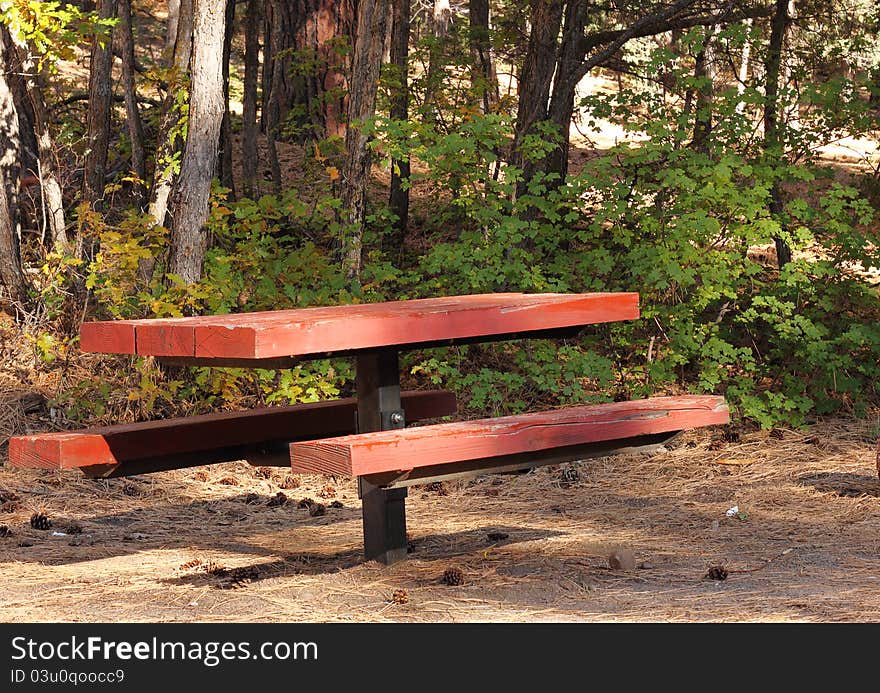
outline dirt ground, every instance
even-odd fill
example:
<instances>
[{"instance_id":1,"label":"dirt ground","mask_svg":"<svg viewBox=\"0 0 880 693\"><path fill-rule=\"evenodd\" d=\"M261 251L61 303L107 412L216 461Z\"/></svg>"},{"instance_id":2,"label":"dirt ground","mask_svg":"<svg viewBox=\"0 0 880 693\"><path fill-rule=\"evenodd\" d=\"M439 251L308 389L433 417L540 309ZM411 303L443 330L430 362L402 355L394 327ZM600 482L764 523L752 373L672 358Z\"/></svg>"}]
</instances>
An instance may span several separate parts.
<instances>
[{"instance_id":1,"label":"dirt ground","mask_svg":"<svg viewBox=\"0 0 880 693\"><path fill-rule=\"evenodd\" d=\"M6 498L0 518L13 534L0 539L0 620L7 622L86 621L518 621L880 621L880 487L875 466L876 416L867 419L823 421L806 430L740 433L719 428L687 433L659 453L602 458L564 466L409 490L408 519L413 549L407 560L389 567L361 560L361 522L354 483L318 477L289 477L283 469L256 469L240 462L117 480L86 480L78 474L0 468L0 490ZM313 516L297 503L307 497L328 506L325 515ZM46 531L31 528L30 517L43 511L54 525ZM449 569L458 569L463 584L446 585L442 578ZM281 490L288 503L268 503Z\"/></svg>"}]
</instances>

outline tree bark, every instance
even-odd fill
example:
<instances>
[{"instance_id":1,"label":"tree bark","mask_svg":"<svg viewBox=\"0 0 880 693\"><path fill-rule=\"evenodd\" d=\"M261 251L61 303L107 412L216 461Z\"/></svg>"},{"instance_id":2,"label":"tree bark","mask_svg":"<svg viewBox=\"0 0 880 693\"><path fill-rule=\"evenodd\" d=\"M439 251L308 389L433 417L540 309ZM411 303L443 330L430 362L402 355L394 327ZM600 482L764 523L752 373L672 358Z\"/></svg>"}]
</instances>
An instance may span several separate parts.
<instances>
[{"instance_id":1,"label":"tree bark","mask_svg":"<svg viewBox=\"0 0 880 693\"><path fill-rule=\"evenodd\" d=\"M771 30L765 62L765 99L763 119L764 123L764 138L765 152L772 158L781 159L783 155L783 147L779 123L779 84L785 35L790 23L789 0L776 0L774 14L771 21ZM778 182L774 182L770 192L769 212L782 225L783 204L781 190ZM774 237L777 253L777 262L780 269L791 260L791 249L782 237Z\"/></svg>"},{"instance_id":2,"label":"tree bark","mask_svg":"<svg viewBox=\"0 0 880 693\"><path fill-rule=\"evenodd\" d=\"M193 35L193 0L179 0L179 13L172 57L172 75L169 81L169 89L163 108L163 116L155 159L155 164L149 209L149 214L156 226L164 225L167 214L169 198L175 177L174 168L171 163L174 156L180 149L178 138L172 139L171 133L180 122L181 114L176 106L179 90L188 88L187 78L192 51Z\"/></svg>"},{"instance_id":3,"label":"tree bark","mask_svg":"<svg viewBox=\"0 0 880 693\"><path fill-rule=\"evenodd\" d=\"M750 36L753 20L747 19L744 23L746 34L741 53L740 65L738 75L737 93L739 98L736 107L737 114L743 114L745 107L745 102L741 99L745 91L748 77L751 48L751 36Z\"/></svg>"},{"instance_id":4,"label":"tree bark","mask_svg":"<svg viewBox=\"0 0 880 693\"><path fill-rule=\"evenodd\" d=\"M168 13L166 27L166 44L165 51L168 58L168 65L174 65L174 52L178 31L178 24L180 16L181 4L181 0L168 0Z\"/></svg>"},{"instance_id":5,"label":"tree bark","mask_svg":"<svg viewBox=\"0 0 880 693\"><path fill-rule=\"evenodd\" d=\"M102 41L96 36L92 41L89 83L88 139L88 151L85 158L82 200L93 206L98 206L103 197L109 144L111 109L113 98L112 91L111 70L113 57L112 40L109 36ZM117 4L116 0L98 0L97 5L98 16L102 19L110 19L116 16Z\"/></svg>"},{"instance_id":6,"label":"tree bark","mask_svg":"<svg viewBox=\"0 0 880 693\"><path fill-rule=\"evenodd\" d=\"M182 160L180 174L176 187L171 239L170 273L177 275L186 283L194 283L201 278L204 259L208 245L208 237L204 226L208 217L211 184L216 171L220 130L223 117L223 91L222 52L216 49L223 44L226 0L195 0L191 89L188 132Z\"/></svg>"},{"instance_id":7,"label":"tree bark","mask_svg":"<svg viewBox=\"0 0 880 693\"><path fill-rule=\"evenodd\" d=\"M243 175L243 190L246 197L253 198L259 160L257 141L258 128L257 121L257 86L259 75L259 67L261 0L248 0L245 31L244 85L243 108L242 155Z\"/></svg>"},{"instance_id":8,"label":"tree bark","mask_svg":"<svg viewBox=\"0 0 880 693\"><path fill-rule=\"evenodd\" d=\"M547 118L551 84L556 67L556 57L560 27L562 21L563 7L563 0L532 0L530 18L532 28L526 53L519 80L519 97L515 130L510 159L512 165L523 170L523 181L517 185L517 197L525 192L525 184L534 173L534 165L522 156L521 146L526 136L530 134L537 123Z\"/></svg>"},{"instance_id":9,"label":"tree bark","mask_svg":"<svg viewBox=\"0 0 880 693\"><path fill-rule=\"evenodd\" d=\"M390 116L394 120L407 121L409 116L408 49L409 42L411 5L409 0L392 0L392 24L390 54L390 63L394 66L398 80L396 87L391 95ZM410 156L392 160L389 202L390 209L397 219L394 226L395 232L392 242L398 249L402 247L406 235L408 224L409 200Z\"/></svg>"},{"instance_id":10,"label":"tree bark","mask_svg":"<svg viewBox=\"0 0 880 693\"><path fill-rule=\"evenodd\" d=\"M362 240L366 206L366 190L370 169L370 152L368 148L368 137L361 127L361 122L374 116L377 87L389 11L389 0L360 0L358 10L358 21L351 80L349 121L345 139L347 155L344 169L343 208L348 223L343 233L342 248L342 266L346 279L354 286L358 284L362 261Z\"/></svg>"},{"instance_id":11,"label":"tree bark","mask_svg":"<svg viewBox=\"0 0 880 693\"><path fill-rule=\"evenodd\" d=\"M442 86L445 79L445 61L444 56L449 23L451 16L451 8L449 0L433 0L433 7L430 24L433 38L428 51L428 63L425 82L424 109L425 116L432 121L436 121L440 104L436 103L437 93Z\"/></svg>"},{"instance_id":12,"label":"tree bark","mask_svg":"<svg viewBox=\"0 0 880 693\"><path fill-rule=\"evenodd\" d=\"M140 181L136 187L137 200L141 201L145 193L146 170L144 146L144 136L142 122L138 105L134 69L135 59L133 30L131 14L131 0L117 0L118 4L119 23L116 28L119 39L122 67L122 76L128 127L131 146L131 161L132 169Z\"/></svg>"},{"instance_id":13,"label":"tree bark","mask_svg":"<svg viewBox=\"0 0 880 693\"><path fill-rule=\"evenodd\" d=\"M14 313L26 308L28 303L27 281L22 270L16 231L10 212L7 195L0 190L0 236L0 282L4 286ZM0 186L4 189L8 186L4 172L0 168ZM5 88L5 84L0 84L0 91Z\"/></svg>"},{"instance_id":14,"label":"tree bark","mask_svg":"<svg viewBox=\"0 0 880 693\"><path fill-rule=\"evenodd\" d=\"M297 131L295 138L299 140L345 134L347 59L339 43L352 43L357 0L266 0L266 48L264 52L263 99L263 128L269 133L271 112L276 123L285 123L292 109L291 123Z\"/></svg>"},{"instance_id":15,"label":"tree bark","mask_svg":"<svg viewBox=\"0 0 880 693\"><path fill-rule=\"evenodd\" d=\"M225 19L225 30L223 42L222 70L223 80L223 100L224 108L220 139L219 176L221 184L230 191L229 198L235 200L236 196L233 173L233 155L231 117L229 107L229 73L232 41L235 31L235 16L236 0L227 0Z\"/></svg>"},{"instance_id":16,"label":"tree bark","mask_svg":"<svg viewBox=\"0 0 880 693\"><path fill-rule=\"evenodd\" d=\"M5 123L7 127L0 129L0 282L4 286L13 308L17 310L27 305L27 283L22 269L18 243L17 223L13 216L13 207L10 203L10 197L17 193L18 183L20 141L18 135L18 115L10 85L6 77L9 66L6 61L9 38L5 27L0 24L0 122Z\"/></svg>"},{"instance_id":17,"label":"tree bark","mask_svg":"<svg viewBox=\"0 0 880 693\"><path fill-rule=\"evenodd\" d=\"M482 113L492 112L499 99L499 89L497 76L491 48L490 33L490 7L489 0L469 0L469 40L472 68L471 82L480 99Z\"/></svg>"}]
</instances>

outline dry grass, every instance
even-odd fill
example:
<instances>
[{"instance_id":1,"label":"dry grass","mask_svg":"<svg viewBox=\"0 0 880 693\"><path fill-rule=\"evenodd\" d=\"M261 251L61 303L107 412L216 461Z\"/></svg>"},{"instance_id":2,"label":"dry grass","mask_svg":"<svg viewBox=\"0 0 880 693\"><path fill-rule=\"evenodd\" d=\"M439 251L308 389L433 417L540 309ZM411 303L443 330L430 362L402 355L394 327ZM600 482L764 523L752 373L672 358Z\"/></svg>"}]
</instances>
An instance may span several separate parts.
<instances>
[{"instance_id":1,"label":"dry grass","mask_svg":"<svg viewBox=\"0 0 880 693\"><path fill-rule=\"evenodd\" d=\"M880 487L874 465L875 418L862 421L826 421L806 431L753 432L729 443L720 429L687 433L669 450L651 455L611 457L580 463L576 482L563 484L562 469L553 466L522 475L491 476L436 488L412 488L408 505L414 549L408 560L389 567L362 562L359 504L351 481L304 476L294 489L284 470L255 470L241 462L120 480L92 481L71 473L0 469L0 488L20 496L0 518L14 533L0 541L4 588L0 603L0 620L18 621L880 621ZM46 512L58 530L77 520L84 532L63 537L30 528L29 517L36 511ZM305 497L344 505L314 518L296 502ZM609 555L633 553L636 569L612 569ZM460 569L464 584L449 586L441 580L448 568ZM724 581L703 578L712 565L731 571ZM271 508L267 501L283 488L291 503ZM395 590L406 590L407 600L393 600ZM741 515L729 518L725 512L736 504Z\"/></svg>"}]
</instances>

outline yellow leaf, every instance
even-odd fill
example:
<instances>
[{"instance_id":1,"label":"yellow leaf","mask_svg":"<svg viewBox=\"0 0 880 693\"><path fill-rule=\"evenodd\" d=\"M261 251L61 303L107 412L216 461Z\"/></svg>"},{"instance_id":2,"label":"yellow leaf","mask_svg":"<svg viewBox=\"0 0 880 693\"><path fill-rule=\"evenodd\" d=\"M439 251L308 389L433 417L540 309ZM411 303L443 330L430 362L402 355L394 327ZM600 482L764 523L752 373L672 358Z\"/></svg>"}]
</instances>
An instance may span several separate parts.
<instances>
[{"instance_id":1,"label":"yellow leaf","mask_svg":"<svg viewBox=\"0 0 880 693\"><path fill-rule=\"evenodd\" d=\"M325 169L331 181L337 180L340 176L338 169L332 166Z\"/></svg>"}]
</instances>

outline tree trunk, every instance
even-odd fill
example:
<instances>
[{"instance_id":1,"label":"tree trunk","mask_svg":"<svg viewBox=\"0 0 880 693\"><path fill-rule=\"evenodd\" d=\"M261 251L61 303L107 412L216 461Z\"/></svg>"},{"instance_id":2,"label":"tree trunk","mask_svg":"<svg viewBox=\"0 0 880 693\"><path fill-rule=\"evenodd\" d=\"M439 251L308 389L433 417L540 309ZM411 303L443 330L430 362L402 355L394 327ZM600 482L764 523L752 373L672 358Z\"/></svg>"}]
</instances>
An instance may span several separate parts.
<instances>
[{"instance_id":1,"label":"tree trunk","mask_svg":"<svg viewBox=\"0 0 880 693\"><path fill-rule=\"evenodd\" d=\"M555 173L557 177L547 182L548 187L557 187L564 183L568 170L570 139L570 130L578 82L569 78L580 66L583 54L579 44L585 30L588 4L582 0L577 2L570 2L566 7L557 67L557 76L554 82L548 112L549 120L553 125L558 138L556 146L549 154L543 168L546 173Z\"/></svg>"},{"instance_id":2,"label":"tree trunk","mask_svg":"<svg viewBox=\"0 0 880 693\"><path fill-rule=\"evenodd\" d=\"M738 73L737 93L739 98L736 108L737 114L743 114L745 107L745 102L741 99L745 91L748 77L751 48L751 39L752 19L747 19L744 23L746 33L744 42L741 53L740 67Z\"/></svg>"},{"instance_id":3,"label":"tree trunk","mask_svg":"<svg viewBox=\"0 0 880 693\"><path fill-rule=\"evenodd\" d=\"M222 63L223 77L223 98L224 110L220 138L219 176L221 184L230 191L229 198L235 201L236 195L233 174L233 154L231 120L229 106L229 73L232 41L235 31L235 16L236 0L227 0L226 8Z\"/></svg>"},{"instance_id":4,"label":"tree trunk","mask_svg":"<svg viewBox=\"0 0 880 693\"><path fill-rule=\"evenodd\" d=\"M433 0L431 23L433 38L429 48L427 72L426 72L424 104L426 117L432 120L437 121L438 104L436 102L436 94L443 84L445 76L445 62L444 57L446 40L451 13L451 8L449 0Z\"/></svg>"},{"instance_id":5,"label":"tree trunk","mask_svg":"<svg viewBox=\"0 0 880 693\"><path fill-rule=\"evenodd\" d=\"M695 89L695 116L692 143L694 150L705 154L709 154L709 141L713 124L714 85L715 79L715 57L712 43L716 33L716 29L707 29L705 33L705 41L696 57L694 74L697 83Z\"/></svg>"},{"instance_id":6,"label":"tree trunk","mask_svg":"<svg viewBox=\"0 0 880 693\"><path fill-rule=\"evenodd\" d=\"M366 190L370 169L370 157L367 134L360 128L361 122L374 116L377 87L389 11L389 0L360 0L358 10L358 21L351 80L349 120L345 141L347 154L344 170L343 207L348 223L343 233L342 248L342 267L347 280L354 286L358 285L362 259L362 239L366 205Z\"/></svg>"},{"instance_id":7,"label":"tree trunk","mask_svg":"<svg viewBox=\"0 0 880 693\"><path fill-rule=\"evenodd\" d=\"M780 159L784 155L778 117L779 109L779 83L785 34L790 23L789 8L789 0L775 0L775 12L771 21L771 32L765 62L764 143L766 152L771 158ZM780 186L775 182L771 188L769 210L772 216L782 225L783 204ZM782 237L774 237L777 253L777 262L780 269L791 260L791 249Z\"/></svg>"},{"instance_id":8,"label":"tree trunk","mask_svg":"<svg viewBox=\"0 0 880 693\"><path fill-rule=\"evenodd\" d=\"M263 102L263 126L267 133L270 127L269 112L274 109L273 117L277 124L289 122L298 140L345 134L345 117L347 100L345 75L348 69L348 61L340 44L352 42L357 0L268 0L266 8L266 47L264 51Z\"/></svg>"},{"instance_id":9,"label":"tree trunk","mask_svg":"<svg viewBox=\"0 0 880 693\"><path fill-rule=\"evenodd\" d=\"M181 6L181 0L168 0L168 13L166 27L166 43L165 52L168 57L169 66L174 64L174 50L177 38Z\"/></svg>"},{"instance_id":10,"label":"tree trunk","mask_svg":"<svg viewBox=\"0 0 880 693\"><path fill-rule=\"evenodd\" d=\"M146 171L144 147L144 133L138 104L134 71L135 60L133 31L131 13L131 0L117 0L119 12L119 23L117 27L117 34L119 38L122 67L122 75L128 127L131 145L131 161L132 169L140 181L136 188L138 200L143 200L146 177Z\"/></svg>"},{"instance_id":11,"label":"tree trunk","mask_svg":"<svg viewBox=\"0 0 880 693\"><path fill-rule=\"evenodd\" d=\"M180 123L181 115L177 102L180 90L189 88L187 78L192 50L193 36L193 0L179 0L179 16L172 58L172 74L169 80L169 90L163 106L163 118L158 139L149 209L149 213L155 225L160 226L164 225L167 214L169 198L175 177L174 167L172 163L175 154L180 151L181 144L178 137L172 138L172 133Z\"/></svg>"},{"instance_id":12,"label":"tree trunk","mask_svg":"<svg viewBox=\"0 0 880 693\"><path fill-rule=\"evenodd\" d=\"M392 24L390 54L390 60L395 69L397 84L391 95L390 118L406 122L409 116L408 51L410 28L410 15L411 11L410 0L392 0ZM391 240L393 245L400 249L405 239L408 225L410 160L408 155L403 158L392 160L389 205L392 212L397 218L394 236Z\"/></svg>"},{"instance_id":13,"label":"tree trunk","mask_svg":"<svg viewBox=\"0 0 880 693\"><path fill-rule=\"evenodd\" d=\"M525 137L530 134L537 123L546 120L548 113L548 101L556 63L558 37L562 20L563 4L561 0L532 0L530 17L532 28L519 82L519 98L515 130L510 159L512 165L523 170L523 181L527 181L534 172L534 164L524 159L520 148ZM525 182L520 182L517 187L517 197L525 192Z\"/></svg>"},{"instance_id":14,"label":"tree trunk","mask_svg":"<svg viewBox=\"0 0 880 693\"><path fill-rule=\"evenodd\" d=\"M208 217L211 184L216 171L220 130L223 117L223 92L222 51L217 51L224 38L226 0L195 0L191 89L188 132L176 189L171 239L171 252L169 271L188 283L197 282L201 277L208 239L204 226Z\"/></svg>"},{"instance_id":15,"label":"tree trunk","mask_svg":"<svg viewBox=\"0 0 880 693\"><path fill-rule=\"evenodd\" d=\"M261 0L248 0L245 33L245 50L242 148L243 182L244 196L254 198L254 188L259 162L257 143L257 135L258 131L256 115L257 107L257 85L259 74L259 65Z\"/></svg>"},{"instance_id":16,"label":"tree trunk","mask_svg":"<svg viewBox=\"0 0 880 693\"><path fill-rule=\"evenodd\" d=\"M7 196L4 192L0 191L0 282L5 287L8 298L16 312L27 307L28 301L27 283L21 267L17 236L10 212ZM0 185L4 190L7 186L4 171L0 168ZM0 92L6 88L4 80L0 84ZM4 97L0 94L0 100Z\"/></svg>"},{"instance_id":17,"label":"tree trunk","mask_svg":"<svg viewBox=\"0 0 880 693\"><path fill-rule=\"evenodd\" d=\"M469 40L472 68L471 79L472 85L480 98L481 109L483 113L492 112L499 99L499 89L497 75L491 49L490 32L490 7L489 0L469 0Z\"/></svg>"},{"instance_id":18,"label":"tree trunk","mask_svg":"<svg viewBox=\"0 0 880 693\"><path fill-rule=\"evenodd\" d=\"M6 128L0 128L0 282L5 288L11 304L16 310L27 305L27 283L22 270L18 242L17 223L13 216L14 212L9 200L17 194L18 182L20 141L18 135L18 116L9 82L6 77L9 67L6 60L9 39L5 26L0 25L0 111L6 124Z\"/></svg>"},{"instance_id":19,"label":"tree trunk","mask_svg":"<svg viewBox=\"0 0 880 693\"><path fill-rule=\"evenodd\" d=\"M111 71L113 56L112 41L109 37L102 41L95 37L92 42L89 83L89 104L87 128L88 132L88 151L85 158L82 200L93 206L98 206L99 201L103 199L109 142L112 99L112 91ZM115 18L117 7L117 0L98 0L97 5L98 16L103 19Z\"/></svg>"}]
</instances>

